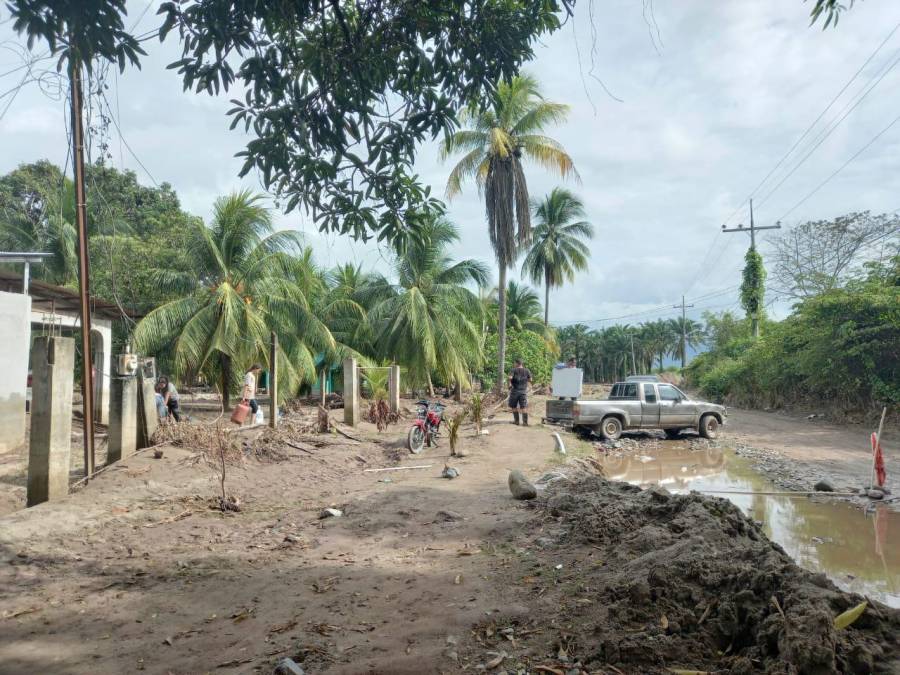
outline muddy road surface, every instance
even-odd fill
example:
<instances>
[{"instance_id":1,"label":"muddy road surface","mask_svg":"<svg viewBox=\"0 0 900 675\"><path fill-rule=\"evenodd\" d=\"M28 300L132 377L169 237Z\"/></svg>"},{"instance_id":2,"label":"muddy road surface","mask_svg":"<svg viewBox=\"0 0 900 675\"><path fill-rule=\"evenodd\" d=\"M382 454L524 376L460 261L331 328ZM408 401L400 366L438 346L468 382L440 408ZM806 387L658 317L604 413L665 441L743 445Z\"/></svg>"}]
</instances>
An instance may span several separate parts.
<instances>
[{"instance_id":1,"label":"muddy road surface","mask_svg":"<svg viewBox=\"0 0 900 675\"><path fill-rule=\"evenodd\" d=\"M210 468L189 448L167 447L161 460L143 452L110 469L68 499L0 517L0 673L270 673L278 660L290 656L309 673L623 673L668 672L669 668L732 672L898 672L899 613L875 600L852 627L838 632L832 618L863 599L839 590L824 576L800 570L780 546L770 544L759 524L723 499L675 495L608 482L596 475L598 455L593 445L566 435L567 458L557 456L549 428L511 426L502 415L489 422L486 436L464 430L465 458L449 458L446 443L414 457L404 451L405 423L380 433L365 423L348 437L298 435L293 444L259 456L250 450L255 432L246 433L246 459L225 472L228 492L240 498L242 511L226 514L209 507L218 487ZM509 469L520 469L547 487L535 502L514 502L505 485ZM427 469L370 472L365 469L422 465ZM439 477L448 461L461 475L451 480ZM339 517L319 518L326 506L342 511Z\"/></svg>"}]
</instances>

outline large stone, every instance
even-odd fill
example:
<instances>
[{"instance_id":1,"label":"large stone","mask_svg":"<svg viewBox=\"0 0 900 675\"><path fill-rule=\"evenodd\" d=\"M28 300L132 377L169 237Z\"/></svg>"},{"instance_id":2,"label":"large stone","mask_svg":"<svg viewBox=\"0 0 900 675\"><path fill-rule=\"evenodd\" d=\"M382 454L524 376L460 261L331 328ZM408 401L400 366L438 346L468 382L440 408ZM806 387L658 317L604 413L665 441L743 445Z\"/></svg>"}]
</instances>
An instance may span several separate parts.
<instances>
[{"instance_id":1,"label":"large stone","mask_svg":"<svg viewBox=\"0 0 900 675\"><path fill-rule=\"evenodd\" d=\"M537 495L537 491L535 487L525 476L520 470L514 470L510 472L508 479L508 486L513 497L518 500L525 500L534 499Z\"/></svg>"},{"instance_id":2,"label":"large stone","mask_svg":"<svg viewBox=\"0 0 900 675\"><path fill-rule=\"evenodd\" d=\"M827 492L835 492L834 488L832 484L826 480L819 480L814 486L814 491Z\"/></svg>"},{"instance_id":3,"label":"large stone","mask_svg":"<svg viewBox=\"0 0 900 675\"><path fill-rule=\"evenodd\" d=\"M304 675L305 670L291 658L283 658L278 662L274 671L274 675Z\"/></svg>"}]
</instances>

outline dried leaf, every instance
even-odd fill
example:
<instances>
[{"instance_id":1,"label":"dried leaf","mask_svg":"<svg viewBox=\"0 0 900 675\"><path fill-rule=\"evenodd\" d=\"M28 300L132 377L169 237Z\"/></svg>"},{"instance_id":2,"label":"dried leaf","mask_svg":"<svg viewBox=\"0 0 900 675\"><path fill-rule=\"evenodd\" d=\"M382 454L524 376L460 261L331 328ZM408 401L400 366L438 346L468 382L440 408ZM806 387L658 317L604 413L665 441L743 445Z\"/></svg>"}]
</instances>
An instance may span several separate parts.
<instances>
[{"instance_id":1,"label":"dried leaf","mask_svg":"<svg viewBox=\"0 0 900 675\"><path fill-rule=\"evenodd\" d=\"M669 625L669 622L666 615L664 614L663 614L660 619L660 625L663 630L667 630Z\"/></svg>"},{"instance_id":2,"label":"dried leaf","mask_svg":"<svg viewBox=\"0 0 900 675\"><path fill-rule=\"evenodd\" d=\"M847 628L857 620L864 612L868 605L867 601L863 601L862 603L836 616L834 620L834 626L836 630L841 630Z\"/></svg>"},{"instance_id":3,"label":"dried leaf","mask_svg":"<svg viewBox=\"0 0 900 675\"><path fill-rule=\"evenodd\" d=\"M485 668L489 670L496 668L502 664L507 657L506 652L500 652L497 656L489 661L485 664Z\"/></svg>"}]
</instances>

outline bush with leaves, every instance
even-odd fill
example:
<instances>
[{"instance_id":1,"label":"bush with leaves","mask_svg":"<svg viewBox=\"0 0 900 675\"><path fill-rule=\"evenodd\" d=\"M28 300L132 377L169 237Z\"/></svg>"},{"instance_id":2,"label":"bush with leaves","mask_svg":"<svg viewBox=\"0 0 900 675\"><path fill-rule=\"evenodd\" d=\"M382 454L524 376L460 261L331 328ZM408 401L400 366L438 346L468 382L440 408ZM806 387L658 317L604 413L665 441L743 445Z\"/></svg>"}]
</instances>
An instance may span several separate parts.
<instances>
[{"instance_id":1,"label":"bush with leaves","mask_svg":"<svg viewBox=\"0 0 900 675\"><path fill-rule=\"evenodd\" d=\"M797 305L793 314L781 322L768 322L763 336L755 343L740 333L717 344L707 353L697 357L687 370L688 380L706 395L745 405L774 407L804 402L828 405L839 410L874 409L900 402L900 255L889 263L869 265L868 279L805 299Z\"/></svg>"},{"instance_id":2,"label":"bush with leaves","mask_svg":"<svg viewBox=\"0 0 900 675\"><path fill-rule=\"evenodd\" d=\"M521 331L509 331L507 338L507 346L505 362L505 370L507 374L511 371L517 358L521 358L525 366L531 371L534 385L548 384L551 380L552 370L558 356L558 350L555 346L536 333L526 330ZM480 378L483 383L489 383L493 381L497 362L498 346L497 334L488 337L485 349L485 365L480 373Z\"/></svg>"}]
</instances>

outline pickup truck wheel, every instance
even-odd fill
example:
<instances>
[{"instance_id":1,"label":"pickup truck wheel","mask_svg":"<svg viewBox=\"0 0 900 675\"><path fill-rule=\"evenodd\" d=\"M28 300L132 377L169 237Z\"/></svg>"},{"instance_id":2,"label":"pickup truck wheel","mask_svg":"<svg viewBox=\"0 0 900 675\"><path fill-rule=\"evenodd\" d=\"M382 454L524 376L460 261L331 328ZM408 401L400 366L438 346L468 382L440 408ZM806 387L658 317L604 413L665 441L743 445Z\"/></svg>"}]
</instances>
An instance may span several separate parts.
<instances>
[{"instance_id":1,"label":"pickup truck wheel","mask_svg":"<svg viewBox=\"0 0 900 675\"><path fill-rule=\"evenodd\" d=\"M700 425L699 432L702 437L712 440L717 438L719 429L719 423L716 417L711 414L703 416L700 421Z\"/></svg>"},{"instance_id":2,"label":"pickup truck wheel","mask_svg":"<svg viewBox=\"0 0 900 675\"><path fill-rule=\"evenodd\" d=\"M607 417L601 422L600 429L601 435L604 439L614 441L620 438L622 431L622 423L617 417Z\"/></svg>"}]
</instances>

